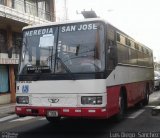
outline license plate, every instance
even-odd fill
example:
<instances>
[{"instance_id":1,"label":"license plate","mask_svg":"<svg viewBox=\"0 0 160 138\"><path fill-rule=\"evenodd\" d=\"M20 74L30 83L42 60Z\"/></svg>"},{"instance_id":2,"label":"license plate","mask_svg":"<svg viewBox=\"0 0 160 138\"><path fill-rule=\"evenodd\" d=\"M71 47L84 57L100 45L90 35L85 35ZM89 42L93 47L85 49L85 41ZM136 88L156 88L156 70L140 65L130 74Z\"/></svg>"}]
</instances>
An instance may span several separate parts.
<instances>
[{"instance_id":1,"label":"license plate","mask_svg":"<svg viewBox=\"0 0 160 138\"><path fill-rule=\"evenodd\" d=\"M47 114L48 117L58 117L58 112L56 111L48 111Z\"/></svg>"}]
</instances>

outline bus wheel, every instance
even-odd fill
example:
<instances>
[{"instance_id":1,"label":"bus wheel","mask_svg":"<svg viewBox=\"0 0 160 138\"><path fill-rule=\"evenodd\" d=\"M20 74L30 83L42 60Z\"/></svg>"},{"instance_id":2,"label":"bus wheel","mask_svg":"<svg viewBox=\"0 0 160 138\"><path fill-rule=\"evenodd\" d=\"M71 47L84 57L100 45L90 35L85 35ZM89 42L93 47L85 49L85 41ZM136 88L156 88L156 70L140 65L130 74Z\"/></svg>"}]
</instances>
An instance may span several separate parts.
<instances>
[{"instance_id":1,"label":"bus wheel","mask_svg":"<svg viewBox=\"0 0 160 138\"><path fill-rule=\"evenodd\" d=\"M145 97L143 103L144 105L148 105L149 101L149 88L147 86L145 93Z\"/></svg>"},{"instance_id":2,"label":"bus wheel","mask_svg":"<svg viewBox=\"0 0 160 138\"><path fill-rule=\"evenodd\" d=\"M47 120L51 123L59 123L61 119L61 117L46 117Z\"/></svg>"},{"instance_id":3,"label":"bus wheel","mask_svg":"<svg viewBox=\"0 0 160 138\"><path fill-rule=\"evenodd\" d=\"M116 120L119 121L123 119L124 118L125 108L125 98L123 92L121 92L119 98L119 112L116 116Z\"/></svg>"}]
</instances>

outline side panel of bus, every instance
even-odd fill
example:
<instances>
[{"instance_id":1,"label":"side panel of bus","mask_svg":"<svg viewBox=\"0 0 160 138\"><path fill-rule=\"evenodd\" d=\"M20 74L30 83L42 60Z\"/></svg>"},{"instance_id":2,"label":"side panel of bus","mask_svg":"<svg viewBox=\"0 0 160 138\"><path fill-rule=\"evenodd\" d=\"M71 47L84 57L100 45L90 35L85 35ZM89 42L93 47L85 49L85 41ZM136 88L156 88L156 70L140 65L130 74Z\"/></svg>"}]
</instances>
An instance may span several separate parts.
<instances>
[{"instance_id":1,"label":"side panel of bus","mask_svg":"<svg viewBox=\"0 0 160 138\"><path fill-rule=\"evenodd\" d=\"M106 52L106 56L107 72L109 75L107 78L107 83L106 81L107 89L107 108L108 116L111 116L118 113L119 111L119 100L120 92L124 90L126 97L126 107L130 107L140 102L143 102L146 97L146 92L151 93L153 89L153 59L152 52L151 50L146 48L147 47L140 46L138 47L142 47L147 51L143 51L139 50L134 47L134 40L130 45L126 45L126 40L128 41L127 42L132 40L131 38L119 30L109 24L107 24L107 37ZM118 38L117 33L118 32L123 35ZM121 40L118 43L117 39L122 39Z\"/></svg>"}]
</instances>

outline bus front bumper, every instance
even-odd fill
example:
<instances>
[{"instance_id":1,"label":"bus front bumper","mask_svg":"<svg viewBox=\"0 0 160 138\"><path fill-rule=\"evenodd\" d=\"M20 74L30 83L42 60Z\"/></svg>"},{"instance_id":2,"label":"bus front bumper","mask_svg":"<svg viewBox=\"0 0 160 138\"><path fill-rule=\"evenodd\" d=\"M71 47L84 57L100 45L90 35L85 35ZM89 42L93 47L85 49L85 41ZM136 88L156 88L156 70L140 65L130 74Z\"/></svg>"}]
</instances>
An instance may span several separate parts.
<instances>
[{"instance_id":1,"label":"bus front bumper","mask_svg":"<svg viewBox=\"0 0 160 138\"><path fill-rule=\"evenodd\" d=\"M95 108L91 107L93 108L88 107L78 108L79 107L75 108L60 108L44 107L36 107L20 106L16 106L15 111L17 115L22 116L48 116L48 112L50 111L54 111L57 112L58 116L63 117L84 117L84 118L88 117L95 118L107 118L107 114L106 107L100 108L101 107L97 108L97 107Z\"/></svg>"}]
</instances>

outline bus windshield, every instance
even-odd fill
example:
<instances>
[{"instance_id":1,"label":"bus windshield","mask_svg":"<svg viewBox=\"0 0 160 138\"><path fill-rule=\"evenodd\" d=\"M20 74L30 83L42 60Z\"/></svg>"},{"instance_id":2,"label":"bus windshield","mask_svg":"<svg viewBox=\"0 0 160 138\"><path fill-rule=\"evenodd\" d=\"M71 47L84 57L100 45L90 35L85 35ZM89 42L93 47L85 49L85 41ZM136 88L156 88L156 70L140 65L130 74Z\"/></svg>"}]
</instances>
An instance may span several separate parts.
<instances>
[{"instance_id":1,"label":"bus windshield","mask_svg":"<svg viewBox=\"0 0 160 138\"><path fill-rule=\"evenodd\" d=\"M102 23L96 22L88 22L86 23L67 24L58 26L52 26L37 28L28 29L23 31L23 43L21 61L20 70L19 75L27 74L48 73L55 74L78 73L87 73L102 72L105 66L104 57L104 31L104 27Z\"/></svg>"}]
</instances>

